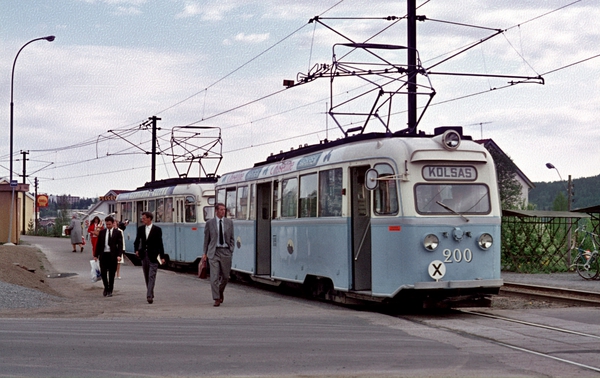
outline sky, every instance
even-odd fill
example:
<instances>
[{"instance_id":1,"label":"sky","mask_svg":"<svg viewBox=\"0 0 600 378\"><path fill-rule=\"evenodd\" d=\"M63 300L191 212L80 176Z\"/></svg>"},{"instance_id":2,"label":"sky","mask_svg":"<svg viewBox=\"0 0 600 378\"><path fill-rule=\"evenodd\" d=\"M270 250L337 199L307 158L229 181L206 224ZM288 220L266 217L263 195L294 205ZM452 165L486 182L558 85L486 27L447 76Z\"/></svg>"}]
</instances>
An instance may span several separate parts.
<instances>
[{"instance_id":1,"label":"sky","mask_svg":"<svg viewBox=\"0 0 600 378\"><path fill-rule=\"evenodd\" d=\"M27 183L39 178L39 193L93 197L104 195L110 190L132 190L151 180L151 130L145 124L153 115L159 118L156 180L182 175L199 176L199 164L173 163L173 155L184 156L181 144L171 143L196 135L186 147L211 145L220 132L222 159L204 159L205 171L220 174L249 167L272 154L344 135L326 111L334 104L337 110L368 111L375 100L370 92L346 106L346 101L370 90L382 79L374 77L371 84L358 78L335 79L331 96L329 79L318 79L286 89L282 80L296 80L317 65L332 64L334 51L337 62L369 62L373 57L338 44L354 41L406 46L406 1L312 0L53 0L0 0L0 177L9 177L9 149L11 74L14 63L13 93L13 178L22 181L22 151L26 151ZM600 118L600 2L596 0L417 0L418 13L428 19L417 24L417 48L421 64L429 74L417 78L423 93L436 92L417 129L431 134L437 126L460 126L475 139L492 138L532 182L600 175L600 134L597 123ZM381 115L390 114L391 132L406 128L406 96L393 96L393 108L380 110ZM544 78L514 85L507 84L522 79L442 75L443 72ZM392 64L406 64L406 50L378 50L378 54ZM360 115L337 116L342 129L361 124ZM385 132L381 124L370 122L365 132ZM488 40L446 61L460 50L491 36ZM29 40L54 35L55 41L38 40L21 49ZM428 96L419 96L418 105L424 106ZM213 127L209 129L182 129L183 126ZM322 23L308 22L318 15ZM549 161L557 170L545 168ZM401 18L390 22L386 16Z\"/></svg>"}]
</instances>

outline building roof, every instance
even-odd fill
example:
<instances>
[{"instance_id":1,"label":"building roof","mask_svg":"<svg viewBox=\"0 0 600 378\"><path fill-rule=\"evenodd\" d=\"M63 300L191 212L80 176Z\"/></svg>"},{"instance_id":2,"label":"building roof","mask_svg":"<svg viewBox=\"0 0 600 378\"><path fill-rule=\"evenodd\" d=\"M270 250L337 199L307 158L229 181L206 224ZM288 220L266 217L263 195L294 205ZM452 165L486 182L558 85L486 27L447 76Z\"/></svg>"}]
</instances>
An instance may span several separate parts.
<instances>
[{"instance_id":1,"label":"building roof","mask_svg":"<svg viewBox=\"0 0 600 378\"><path fill-rule=\"evenodd\" d=\"M502 211L502 215L505 216L527 217L550 218L590 218L590 215L579 212L559 211L553 211L531 210L510 210L504 209Z\"/></svg>"},{"instance_id":2,"label":"building roof","mask_svg":"<svg viewBox=\"0 0 600 378\"><path fill-rule=\"evenodd\" d=\"M600 213L600 205L595 205L593 206L586 207L584 208L580 208L572 210L574 212L578 212L590 214L591 213Z\"/></svg>"},{"instance_id":3,"label":"building roof","mask_svg":"<svg viewBox=\"0 0 600 378\"><path fill-rule=\"evenodd\" d=\"M481 140L475 140L475 142L480 144L484 146L488 150L492 149L501 154L507 157L512 167L515 172L529 187L531 189L535 187L535 184L530 180L528 178L501 148L491 139L483 139Z\"/></svg>"}]
</instances>

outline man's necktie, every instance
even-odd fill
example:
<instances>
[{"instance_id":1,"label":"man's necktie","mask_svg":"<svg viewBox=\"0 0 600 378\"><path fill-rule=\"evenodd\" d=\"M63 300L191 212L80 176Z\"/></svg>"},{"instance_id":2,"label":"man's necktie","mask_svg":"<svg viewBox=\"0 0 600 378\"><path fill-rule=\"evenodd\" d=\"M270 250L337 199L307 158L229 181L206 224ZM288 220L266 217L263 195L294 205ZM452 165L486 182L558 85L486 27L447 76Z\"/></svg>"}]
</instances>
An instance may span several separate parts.
<instances>
[{"instance_id":1,"label":"man's necktie","mask_svg":"<svg viewBox=\"0 0 600 378\"><path fill-rule=\"evenodd\" d=\"M109 240L112 236L112 229L110 229L109 232Z\"/></svg>"},{"instance_id":2,"label":"man's necktie","mask_svg":"<svg viewBox=\"0 0 600 378\"><path fill-rule=\"evenodd\" d=\"M224 245L224 241L222 225L222 220L220 220L219 223L219 243L220 245Z\"/></svg>"}]
</instances>

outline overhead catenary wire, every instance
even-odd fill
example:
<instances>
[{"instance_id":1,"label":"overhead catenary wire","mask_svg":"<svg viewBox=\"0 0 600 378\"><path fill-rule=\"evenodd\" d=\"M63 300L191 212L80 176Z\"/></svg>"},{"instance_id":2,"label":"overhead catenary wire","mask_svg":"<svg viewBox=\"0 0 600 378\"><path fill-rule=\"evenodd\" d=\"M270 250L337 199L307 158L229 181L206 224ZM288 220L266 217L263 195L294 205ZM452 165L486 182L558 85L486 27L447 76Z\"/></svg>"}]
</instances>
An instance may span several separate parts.
<instances>
[{"instance_id":1,"label":"overhead catenary wire","mask_svg":"<svg viewBox=\"0 0 600 378\"><path fill-rule=\"evenodd\" d=\"M252 59L248 61L228 74L211 84L204 90L196 93L179 102L161 110L154 114L160 114L176 106L201 93L206 93L206 90L227 78L264 54L277 45L275 44ZM251 104L255 103L284 92L287 89L282 89L256 99L209 116L204 116L199 120L190 124L202 122L209 119L213 119L223 115L240 109ZM79 143L61 147L56 149L31 150L34 152L51 152L62 151L85 147L95 143L101 143L116 139L101 135L96 138ZM578 0L571 3L533 18L503 30L508 30L533 21L550 14L582 1ZM539 76L544 76L589 60L597 58L599 54L546 72ZM463 99L483 94L490 91L481 91L435 103L431 106L453 101L457 101ZM287 36L283 39L277 42L277 44L281 43L295 33L302 29L307 25L304 25ZM249 122L256 122L270 118L270 116L266 116ZM504 89L513 85L509 85L493 88L489 90ZM270 144L290 139L289 137L281 140L265 143ZM333 5L336 6L342 2L343 0ZM232 152L238 150L232 150L224 152ZM90 161L95 159L81 161L83 162ZM57 166L53 168L59 168L62 166ZM71 164L77 164L76 161ZM295 109L301 107L295 107Z\"/></svg>"}]
</instances>

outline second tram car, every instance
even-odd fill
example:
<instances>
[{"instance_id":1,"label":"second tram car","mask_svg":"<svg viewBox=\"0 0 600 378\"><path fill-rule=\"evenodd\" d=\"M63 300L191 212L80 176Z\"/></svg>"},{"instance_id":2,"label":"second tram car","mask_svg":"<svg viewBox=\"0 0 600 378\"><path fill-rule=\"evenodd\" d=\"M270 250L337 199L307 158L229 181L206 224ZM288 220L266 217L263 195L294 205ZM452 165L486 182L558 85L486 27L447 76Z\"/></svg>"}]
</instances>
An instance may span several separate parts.
<instances>
[{"instance_id":1,"label":"second tram car","mask_svg":"<svg viewBox=\"0 0 600 378\"><path fill-rule=\"evenodd\" d=\"M124 231L125 247L128 257L136 264L140 264L134 253L133 243L136 237L137 227L141 225L141 212L150 211L154 215L153 223L162 228L165 252L170 266L183 265L188 265L193 262L198 262L202 255L202 247L204 239L204 227L206 220L214 217L215 182L217 178L183 178L162 180L147 184L131 192L119 194L117 198L117 219L121 221L129 220L129 224Z\"/></svg>"},{"instance_id":2,"label":"second tram car","mask_svg":"<svg viewBox=\"0 0 600 378\"><path fill-rule=\"evenodd\" d=\"M434 136L412 136L376 133L358 135L275 155L249 169L223 174L216 186L217 202L224 203L234 223L236 244L233 256L232 271L250 276L254 280L274 283L288 282L306 285L314 295L346 302L353 300L398 301L417 298L437 301L452 298L480 297L497 293L503 282L500 275L500 238L501 210L494 162L486 149L462 134L461 127L437 128Z\"/></svg>"}]
</instances>

